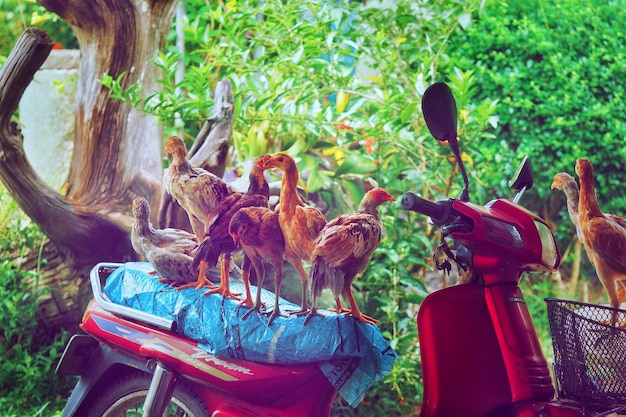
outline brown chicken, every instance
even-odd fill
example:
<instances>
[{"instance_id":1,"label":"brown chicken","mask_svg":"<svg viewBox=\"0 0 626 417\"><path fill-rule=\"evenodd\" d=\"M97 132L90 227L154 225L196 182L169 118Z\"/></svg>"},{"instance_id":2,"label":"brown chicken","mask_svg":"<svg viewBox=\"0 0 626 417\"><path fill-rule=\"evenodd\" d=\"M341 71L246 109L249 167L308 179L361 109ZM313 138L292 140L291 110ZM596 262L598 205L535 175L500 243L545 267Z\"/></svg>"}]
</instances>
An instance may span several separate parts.
<instances>
[{"instance_id":1,"label":"brown chicken","mask_svg":"<svg viewBox=\"0 0 626 417\"><path fill-rule=\"evenodd\" d=\"M257 278L257 288L256 299L252 307L242 318L246 318L253 311L262 312L261 294L263 282L265 278L265 267L263 262L269 262L274 269L275 299L274 306L268 322L268 327L275 318L282 315L279 306L280 289L282 280L282 266L284 259L284 241L279 222L279 213L270 209L261 207L248 207L238 211L231 220L229 227L229 231L235 244L241 246L246 256L254 266ZM247 294L250 293L249 286L244 279Z\"/></svg>"},{"instance_id":2,"label":"brown chicken","mask_svg":"<svg viewBox=\"0 0 626 417\"><path fill-rule=\"evenodd\" d=\"M312 303L310 311L303 324L316 314L316 302L322 292L323 288L330 288L337 301L341 293L347 298L352 310L343 310L338 301L337 305L338 312L343 312L347 315L351 314L356 320L371 324L377 323L378 321L361 313L353 297L351 285L355 276L365 270L373 253L380 243L382 235L382 224L380 215L377 209L383 203L396 200L385 190L378 187L367 192L362 200L356 213L351 215L341 215L329 222L322 230L315 240L312 255L310 277Z\"/></svg>"},{"instance_id":3,"label":"brown chicken","mask_svg":"<svg viewBox=\"0 0 626 417\"><path fill-rule=\"evenodd\" d=\"M187 158L187 149L182 139L176 136L171 136L166 141L165 150L171 163L164 173L163 183L167 191L180 205L186 212L193 230L199 240L203 238L206 229L205 224L208 213L214 208L217 203L236 190L217 176L199 167L193 167Z\"/></svg>"},{"instance_id":4,"label":"brown chicken","mask_svg":"<svg viewBox=\"0 0 626 417\"><path fill-rule=\"evenodd\" d=\"M583 237L580 225L579 212L579 187L574 177L568 173L562 172L555 175L550 189L557 189L563 191L566 197L566 202L567 210L571 220L575 227L577 236L580 241L583 242ZM619 281L616 283L617 287L618 306L622 303L626 294L625 281ZM622 217L612 214L604 214L609 218L620 224L620 226L626 229L626 220ZM589 258L591 259L589 252L587 252Z\"/></svg>"},{"instance_id":5,"label":"brown chicken","mask_svg":"<svg viewBox=\"0 0 626 417\"><path fill-rule=\"evenodd\" d=\"M316 208L305 203L300 197L297 190L299 175L298 169L294 159L283 153L267 155L259 162L264 169L277 168L281 170L283 175L281 185L279 204L277 208L279 212L279 223L285 240L285 256L299 274L302 284L302 297L300 313L307 312L307 285L308 277L301 260L310 261L313 248L313 242L327 221L323 213Z\"/></svg>"},{"instance_id":6,"label":"brown chicken","mask_svg":"<svg viewBox=\"0 0 626 417\"><path fill-rule=\"evenodd\" d=\"M194 260L194 266L199 268L198 284L200 285L207 267L214 267L219 259L221 268L221 276L220 285L212 288L203 294L206 295L219 292L226 298L236 298L238 294L230 293L229 274L231 263L232 253L239 249L229 234L229 226L232 216L244 207L268 207L269 187L264 177L264 170L255 162L252 167L249 177L249 186L246 193L238 192L232 193L219 202L208 214L206 225L207 230L196 254ZM249 277L249 262L245 258L242 266L242 277L247 290ZM250 297L248 293L244 302Z\"/></svg>"},{"instance_id":7,"label":"brown chicken","mask_svg":"<svg viewBox=\"0 0 626 417\"><path fill-rule=\"evenodd\" d=\"M576 164L576 172L580 180L579 214L581 233L585 247L591 262L594 266L599 279L607 292L611 307L618 308L619 302L616 290L616 282L626 280L626 230L616 221L602 212L598 204L594 186L594 174L592 165L588 159L577 159ZM614 326L617 319L616 311L612 316L610 324Z\"/></svg>"}]
</instances>

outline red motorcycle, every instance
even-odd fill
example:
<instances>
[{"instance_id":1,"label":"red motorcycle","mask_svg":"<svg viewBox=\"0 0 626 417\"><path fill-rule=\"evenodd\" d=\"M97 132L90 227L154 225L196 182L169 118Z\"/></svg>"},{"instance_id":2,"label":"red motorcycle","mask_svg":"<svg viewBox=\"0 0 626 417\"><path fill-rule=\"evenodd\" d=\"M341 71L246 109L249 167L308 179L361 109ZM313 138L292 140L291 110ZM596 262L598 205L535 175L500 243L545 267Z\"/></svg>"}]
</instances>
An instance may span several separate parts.
<instances>
[{"instance_id":1,"label":"red motorcycle","mask_svg":"<svg viewBox=\"0 0 626 417\"><path fill-rule=\"evenodd\" d=\"M204 296L194 289L178 290L155 279L151 265L142 262L121 264L102 263L95 266L90 275L94 299L87 308L80 326L87 334L73 335L56 370L60 374L81 376L64 409L63 416L211 416L215 417L290 416L329 416L333 400L337 394L356 407L371 384L390 371L396 355L375 325L358 322L342 314L322 312L327 317L314 317L304 326L304 316L276 317L270 325L267 313L244 317L249 308L240 306L238 301L215 294ZM261 299L268 311L273 307L274 295L264 290ZM295 310L296 305L281 300L281 311ZM231 290L243 292L243 283L231 282Z\"/></svg>"},{"instance_id":2,"label":"red motorcycle","mask_svg":"<svg viewBox=\"0 0 626 417\"><path fill-rule=\"evenodd\" d=\"M592 333L591 351L600 349L597 342L601 340L624 353L624 347L620 345L614 332L622 329L611 329L598 318L610 316L611 309L560 300L548 300L550 322L555 343L556 375L568 387L558 386L559 399L554 399L555 392L547 362L541 349L526 303L518 285L523 273L535 271L554 272L560 263L560 255L551 229L540 217L516 204L524 191L531 188L533 179L530 161L527 157L519 165L510 184L518 193L512 202L499 198L481 206L469 202L468 181L459 150L457 138L457 108L451 91L444 82L429 86L423 97L423 113L430 132L438 140L448 142L455 156L464 180L464 187L459 198L433 202L421 198L409 192L400 198L403 208L427 215L441 231L441 241L434 258L439 269L451 269L450 260L456 261L465 284L445 288L431 293L421 304L417 319L423 375L424 397L420 417L446 417L453 416L476 417L526 417L552 416L557 417L606 416L626 410L626 386L622 381L617 387L606 383L607 375L615 374L616 363L611 363L609 373L600 374L584 350L590 348L579 342ZM589 332L576 322L593 322L596 327ZM620 369L624 369L624 356L617 355ZM450 237L454 245L446 243Z\"/></svg>"}]
</instances>

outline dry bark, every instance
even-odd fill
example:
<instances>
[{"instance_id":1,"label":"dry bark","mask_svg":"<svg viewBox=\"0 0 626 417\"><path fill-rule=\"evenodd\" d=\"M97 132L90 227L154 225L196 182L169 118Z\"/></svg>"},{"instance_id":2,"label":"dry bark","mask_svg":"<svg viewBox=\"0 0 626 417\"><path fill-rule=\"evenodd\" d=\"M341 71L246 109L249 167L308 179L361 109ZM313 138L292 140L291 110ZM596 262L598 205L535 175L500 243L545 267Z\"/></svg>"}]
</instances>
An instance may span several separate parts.
<instances>
[{"instance_id":1,"label":"dry bark","mask_svg":"<svg viewBox=\"0 0 626 417\"><path fill-rule=\"evenodd\" d=\"M175 0L150 1L134 0L39 0L41 4L57 14L71 25L78 39L81 54L76 95L74 148L64 195L51 188L36 174L25 155L18 125L11 120L24 91L51 50L52 42L45 32L34 28L26 29L0 71L0 179L26 214L37 223L49 240L42 247L40 258L38 249L27 255L23 268L34 269L40 266L39 284L53 289L39 310L40 323L52 331L77 325L90 295L88 272L98 262L123 262L136 259L129 237L130 217L130 203L135 195L145 196L155 208L159 207L162 197L162 130L151 117L146 117L122 103L109 98L109 91L97 81L105 72L116 78L124 72L123 82L126 87L139 82L147 91L157 91L159 75L151 60L164 45L175 10ZM194 145L192 162L221 175L224 171L232 123L232 89L229 83L224 83L226 103L216 107L215 114L206 124L202 133L207 137ZM167 211L173 219L180 209L173 205ZM158 210L153 210L153 222L157 220Z\"/></svg>"}]
</instances>

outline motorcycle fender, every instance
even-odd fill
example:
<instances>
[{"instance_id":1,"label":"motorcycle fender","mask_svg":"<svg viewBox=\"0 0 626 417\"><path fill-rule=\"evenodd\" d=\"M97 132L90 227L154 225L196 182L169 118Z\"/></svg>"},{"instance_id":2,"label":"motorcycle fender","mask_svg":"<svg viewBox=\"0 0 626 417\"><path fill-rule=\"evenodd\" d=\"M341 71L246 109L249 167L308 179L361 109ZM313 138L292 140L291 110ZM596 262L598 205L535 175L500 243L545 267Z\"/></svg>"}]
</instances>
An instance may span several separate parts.
<instances>
[{"instance_id":1,"label":"motorcycle fender","mask_svg":"<svg viewBox=\"0 0 626 417\"><path fill-rule=\"evenodd\" d=\"M99 342L94 338L88 335L75 335L68 344L56 371L61 375L80 375L79 379L73 390L63 411L62 417L73 417L88 395L98 384L112 366L121 365L138 369L150 373L144 358L135 358L122 354Z\"/></svg>"},{"instance_id":2,"label":"motorcycle fender","mask_svg":"<svg viewBox=\"0 0 626 417\"><path fill-rule=\"evenodd\" d=\"M59 375L81 375L86 368L88 368L90 359L95 350L98 348L99 342L91 336L83 334L76 334L72 336L67 345L56 368L56 373Z\"/></svg>"}]
</instances>

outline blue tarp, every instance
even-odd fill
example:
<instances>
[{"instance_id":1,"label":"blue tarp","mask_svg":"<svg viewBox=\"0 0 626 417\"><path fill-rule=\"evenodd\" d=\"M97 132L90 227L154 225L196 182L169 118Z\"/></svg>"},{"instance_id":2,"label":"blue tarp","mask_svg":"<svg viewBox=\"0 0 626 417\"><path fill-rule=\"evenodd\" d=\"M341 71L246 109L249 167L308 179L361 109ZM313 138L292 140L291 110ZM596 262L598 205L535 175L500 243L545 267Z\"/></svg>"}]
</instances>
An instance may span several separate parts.
<instances>
[{"instance_id":1,"label":"blue tarp","mask_svg":"<svg viewBox=\"0 0 626 417\"><path fill-rule=\"evenodd\" d=\"M391 371L396 355L377 327L332 312L320 311L325 317L314 317L303 327L304 316L277 317L268 327L268 316L253 313L243 321L241 317L247 312L247 308L238 306L239 301L225 298L216 294L202 296L203 292L191 288L179 292L168 285L157 281L158 277L148 273L154 270L149 263L127 263L115 271L107 280L104 291L111 301L176 321L178 331L198 343L200 348L214 355L265 363L289 364L316 363L347 402L356 407L374 381L379 380ZM263 289L262 299L268 310L274 305L274 294ZM294 310L299 307L281 299L281 311ZM243 285L231 281L231 291L244 293ZM253 298L257 288L252 286Z\"/></svg>"}]
</instances>

